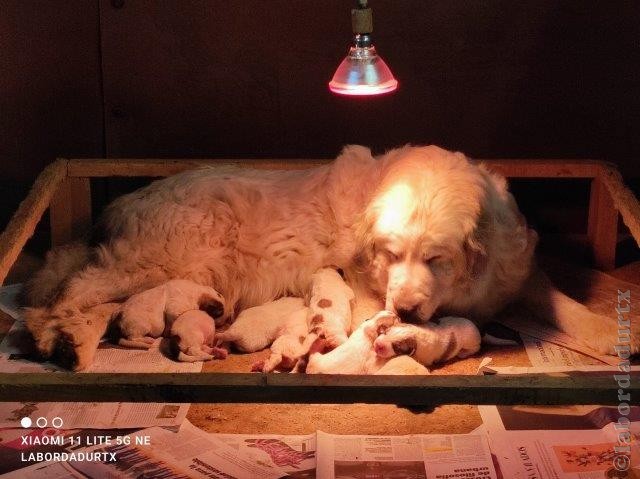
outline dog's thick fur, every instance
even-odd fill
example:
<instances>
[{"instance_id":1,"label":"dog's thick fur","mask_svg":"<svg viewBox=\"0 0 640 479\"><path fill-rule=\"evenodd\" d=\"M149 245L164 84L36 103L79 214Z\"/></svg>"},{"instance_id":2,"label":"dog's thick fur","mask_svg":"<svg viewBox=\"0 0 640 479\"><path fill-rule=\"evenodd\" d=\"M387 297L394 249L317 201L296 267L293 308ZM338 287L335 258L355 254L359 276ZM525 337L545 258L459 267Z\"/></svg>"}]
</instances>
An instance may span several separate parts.
<instances>
[{"instance_id":1,"label":"dog's thick fur","mask_svg":"<svg viewBox=\"0 0 640 479\"><path fill-rule=\"evenodd\" d=\"M27 323L41 353L78 370L89 366L98 342L107 327L108 319L94 312L104 303L116 302L177 277L214 287L235 312L287 295L304 297L311 290L313 273L323 267L341 268L355 293L352 329L385 306L411 321L428 321L434 314L463 316L478 321L489 317L520 296L530 300L555 325L599 351L613 353L618 336L615 321L596 315L552 288L532 264L537 235L528 228L502 178L463 156L434 146L400 148L375 159L365 147L347 147L333 164L302 171L263 171L204 169L192 170L159 181L115 201L104 214L100 246L90 249L77 247L55 254L29 287L33 308L27 311ZM632 330L632 351L638 352L639 331L636 324Z\"/></svg>"}]
</instances>

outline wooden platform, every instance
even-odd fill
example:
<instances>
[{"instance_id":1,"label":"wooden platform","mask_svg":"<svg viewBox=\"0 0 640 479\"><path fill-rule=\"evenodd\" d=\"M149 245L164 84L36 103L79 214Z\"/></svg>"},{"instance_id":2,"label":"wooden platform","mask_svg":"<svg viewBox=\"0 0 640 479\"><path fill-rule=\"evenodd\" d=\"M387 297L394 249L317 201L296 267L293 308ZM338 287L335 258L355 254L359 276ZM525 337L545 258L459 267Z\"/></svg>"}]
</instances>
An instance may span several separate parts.
<instances>
[{"instance_id":1,"label":"wooden platform","mask_svg":"<svg viewBox=\"0 0 640 479\"><path fill-rule=\"evenodd\" d=\"M555 404L599 401L603 404L616 403L608 395L610 391L604 380L571 378L561 381L550 377L524 378L468 377L463 374L474 374L479 357L445 366L437 374L447 374L446 379L424 378L381 378L376 385L373 376L346 378L338 376L311 377L289 375L271 376L237 374L232 360L208 363L204 372L194 377L148 376L129 377L114 374L109 379L87 374L60 375L55 379L29 374L18 377L0 376L0 400L5 401L27 398L57 400L91 401L99 399L101 391L103 400L181 400L195 402L222 401L331 402L347 403L371 401L430 405L452 403ZM229 165L258 168L305 168L327 162L323 160L282 161L278 160L117 160L58 160L43 171L0 239L0 280L4 280L42 215L50 209L53 243L58 244L80 237L91 225L90 178L98 176L164 176L203 165ZM595 262L603 270L611 270L615 263L616 232L619 215L636 240L640 242L640 207L613 166L598 161L584 160L553 161L549 160L484 160L488 167L509 177L526 178L589 178L593 184L590 200L588 234ZM596 271L560 282L570 288L581 285L574 295L598 312L612 316L618 288L626 285ZM522 350L515 356L509 356L504 365L522 365ZM180 392L192 383L194 393ZM227 371L221 376L218 372L221 366ZM248 371L243 364L240 371Z\"/></svg>"}]
</instances>

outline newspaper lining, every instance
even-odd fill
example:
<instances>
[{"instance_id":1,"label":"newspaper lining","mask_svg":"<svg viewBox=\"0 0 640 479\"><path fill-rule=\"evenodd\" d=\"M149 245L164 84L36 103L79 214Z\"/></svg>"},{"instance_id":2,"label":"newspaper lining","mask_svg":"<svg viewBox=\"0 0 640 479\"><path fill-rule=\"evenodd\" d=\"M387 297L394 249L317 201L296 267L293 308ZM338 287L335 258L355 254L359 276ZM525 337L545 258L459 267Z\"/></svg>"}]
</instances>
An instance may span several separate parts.
<instances>
[{"instance_id":1,"label":"newspaper lining","mask_svg":"<svg viewBox=\"0 0 640 479\"><path fill-rule=\"evenodd\" d=\"M631 406L624 417L616 406L581 405L577 406L478 406L486 430L491 450L497 458L503 477L516 479L535 478L597 479L627 477L640 477L640 446L635 438L640 434L640 406ZM621 372L616 368L601 366L537 367L485 367L485 372L492 374L532 374L536 373L557 374L604 372L611 373L612 394L616 394L618 387L613 375ZM616 459L622 452L629 460L629 469L625 471L616 469ZM631 443L625 453L621 446L619 433L629 432ZM632 367L630 372L631 380L640 380L640 367ZM620 416L629 420L627 430L619 425Z\"/></svg>"}]
</instances>

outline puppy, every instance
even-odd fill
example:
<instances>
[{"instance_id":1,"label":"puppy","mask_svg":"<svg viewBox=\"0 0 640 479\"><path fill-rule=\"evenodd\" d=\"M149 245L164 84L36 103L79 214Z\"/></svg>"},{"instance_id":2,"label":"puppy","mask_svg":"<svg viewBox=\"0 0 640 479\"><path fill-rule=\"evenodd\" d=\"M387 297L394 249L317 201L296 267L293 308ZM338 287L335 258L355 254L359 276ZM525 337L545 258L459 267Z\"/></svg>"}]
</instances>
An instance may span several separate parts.
<instances>
[{"instance_id":1,"label":"puppy","mask_svg":"<svg viewBox=\"0 0 640 479\"><path fill-rule=\"evenodd\" d=\"M225 359L227 356L227 350L213 346L215 342L215 322L208 314L203 311L197 310L190 310L183 313L177 317L171 326L170 331L170 339L169 346L172 357L180 361L186 362L205 361L215 359Z\"/></svg>"},{"instance_id":2,"label":"puppy","mask_svg":"<svg viewBox=\"0 0 640 479\"><path fill-rule=\"evenodd\" d=\"M309 307L307 320L309 331L323 336L328 346L333 348L345 342L352 322L351 304L354 298L354 291L346 284L339 272L331 268L323 268L312 275L312 288L310 294Z\"/></svg>"},{"instance_id":3,"label":"puppy","mask_svg":"<svg viewBox=\"0 0 640 479\"><path fill-rule=\"evenodd\" d=\"M263 372L267 373L275 370L286 371L298 370L298 364L301 358L305 356L310 350L312 345L319 337L313 333L307 333L307 308L293 312L287 320L280 334L270 347L271 352L269 358L266 360L256 362L252 367L252 371L257 372Z\"/></svg>"},{"instance_id":4,"label":"puppy","mask_svg":"<svg viewBox=\"0 0 640 479\"><path fill-rule=\"evenodd\" d=\"M171 327L176 318L187 311L202 309L212 317L220 319L225 317L225 308L224 299L215 289L186 280L171 280L162 285L132 296L115 312L111 334L119 345L132 348L149 349L156 339L166 333Z\"/></svg>"},{"instance_id":5,"label":"puppy","mask_svg":"<svg viewBox=\"0 0 640 479\"><path fill-rule=\"evenodd\" d=\"M378 336L373 343L376 356L380 358L391 358L396 356L405 355L411 356L422 365L427 366L449 360L455 357L465 358L474 354L480 349L481 337L478 329L470 320L454 317L441 318L439 324L429 323L418 325L396 323L389 326L387 322L376 325Z\"/></svg>"},{"instance_id":6,"label":"puppy","mask_svg":"<svg viewBox=\"0 0 640 479\"><path fill-rule=\"evenodd\" d=\"M382 374L428 374L428 370L420 367L412 360L395 361L393 366L389 365L385 370L383 370L392 357L382 357L377 355L373 346L378 334L378 330L387 330L398 324L399 320L395 314L388 311L382 311L370 319L363 322L349 337L347 341L328 353L322 354L316 351L316 343L310 353L306 372L312 374L375 374L382 370Z\"/></svg>"},{"instance_id":7,"label":"puppy","mask_svg":"<svg viewBox=\"0 0 640 479\"><path fill-rule=\"evenodd\" d=\"M287 320L293 313L301 310L306 313L306 308L302 298L285 297L267 304L246 309L240 313L232 325L225 331L217 334L217 344L232 343L240 352L254 352L267 348L286 328Z\"/></svg>"}]
</instances>

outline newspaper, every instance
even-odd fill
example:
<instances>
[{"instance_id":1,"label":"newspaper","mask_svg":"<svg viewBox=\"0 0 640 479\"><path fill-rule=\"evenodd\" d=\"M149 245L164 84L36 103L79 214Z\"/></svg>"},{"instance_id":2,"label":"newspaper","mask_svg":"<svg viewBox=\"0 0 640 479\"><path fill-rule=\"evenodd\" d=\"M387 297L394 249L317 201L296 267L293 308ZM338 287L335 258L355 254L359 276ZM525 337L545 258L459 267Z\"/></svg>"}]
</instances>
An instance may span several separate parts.
<instances>
[{"instance_id":1,"label":"newspaper","mask_svg":"<svg viewBox=\"0 0 640 479\"><path fill-rule=\"evenodd\" d=\"M90 437L101 436L113 438L130 434L135 431L131 429L119 429L101 430L97 429L71 430L56 430L52 428L43 428L39 429L0 429L0 475L22 468L26 465L23 459L25 454L41 452L68 452L78 448L73 445L80 443L85 445ZM40 443L43 437L55 435L63 439L60 444L51 444L44 446Z\"/></svg>"},{"instance_id":2,"label":"newspaper","mask_svg":"<svg viewBox=\"0 0 640 479\"><path fill-rule=\"evenodd\" d=\"M594 365L603 364L600 360L594 358L565 347L521 333L520 333L527 355L532 365L537 367L556 366L573 366Z\"/></svg>"},{"instance_id":3,"label":"newspaper","mask_svg":"<svg viewBox=\"0 0 640 479\"><path fill-rule=\"evenodd\" d=\"M501 319L501 323L514 330L522 334L551 343L561 347L572 351L576 351L592 358L596 359L602 363L614 366L618 365L618 358L608 355L601 355L586 347L570 336L550 326L545 325L537 321L536 322L528 321L522 317L511 317ZM542 366L545 364L536 364Z\"/></svg>"},{"instance_id":4,"label":"newspaper","mask_svg":"<svg viewBox=\"0 0 640 479\"><path fill-rule=\"evenodd\" d=\"M250 479L293 478L319 479L376 478L446 479L453 478L497 478L486 439L482 434L456 435L374 436L347 436L327 434L319 431L315 434L298 436L209 434L185 421L179 431L173 432L157 427L138 431L109 444L75 449L73 457L65 457L62 463L49 462L29 466L2 477L31 478L36 479L56 477L121 478L145 477Z\"/></svg>"},{"instance_id":5,"label":"newspaper","mask_svg":"<svg viewBox=\"0 0 640 479\"><path fill-rule=\"evenodd\" d=\"M156 426L179 426L185 418L191 404L139 403L75 403L61 402L57 403L47 402L14 402L12 403L0 403L0 428L20 428L22 418L26 417L31 419L34 429L38 418L44 418L41 422L45 427L53 425L54 418L60 418L55 422L59 429L117 429L136 428Z\"/></svg>"},{"instance_id":6,"label":"newspaper","mask_svg":"<svg viewBox=\"0 0 640 479\"><path fill-rule=\"evenodd\" d=\"M281 469L291 476L315 477L316 471L316 433L309 435L251 435L229 434L214 434L214 436L235 450L239 456L260 463L266 463L272 467Z\"/></svg>"},{"instance_id":7,"label":"newspaper","mask_svg":"<svg viewBox=\"0 0 640 479\"><path fill-rule=\"evenodd\" d=\"M324 479L337 479L377 477L425 479L466 478L497 478L486 438L482 435L429 435L383 436L333 435L317 431L317 477Z\"/></svg>"},{"instance_id":8,"label":"newspaper","mask_svg":"<svg viewBox=\"0 0 640 479\"><path fill-rule=\"evenodd\" d=\"M156 427L142 430L114 441L107 445L98 445L75 450L73 456L65 456L66 462L61 469L51 461L15 471L3 477L46 479L50 478L50 468L57 466L59 470L70 469L84 477L99 479L107 477L116 478L153 478L158 477L208 479L271 479L291 477L284 469L273 462L268 453L258 456L247 457L233 445L245 440L245 436L239 436L237 441L231 441L228 437L224 440L217 435L204 432L186 421L177 433ZM315 477L314 468L307 474L300 477Z\"/></svg>"},{"instance_id":9,"label":"newspaper","mask_svg":"<svg viewBox=\"0 0 640 479\"><path fill-rule=\"evenodd\" d=\"M488 437L491 450L495 455L504 478L564 478L587 479L627 477L640 477L640 451L638 443L634 438L640 435L640 407L631 405L638 401L623 402L621 407L592 405L578 406L478 406ZM589 374L607 372L612 374L612 394L619 394L614 374L621 374L619 369L602 366L536 368L508 367L485 367L485 372L504 374L528 374L532 373L563 374ZM640 380L640 368L631 367L630 380Z\"/></svg>"}]
</instances>

